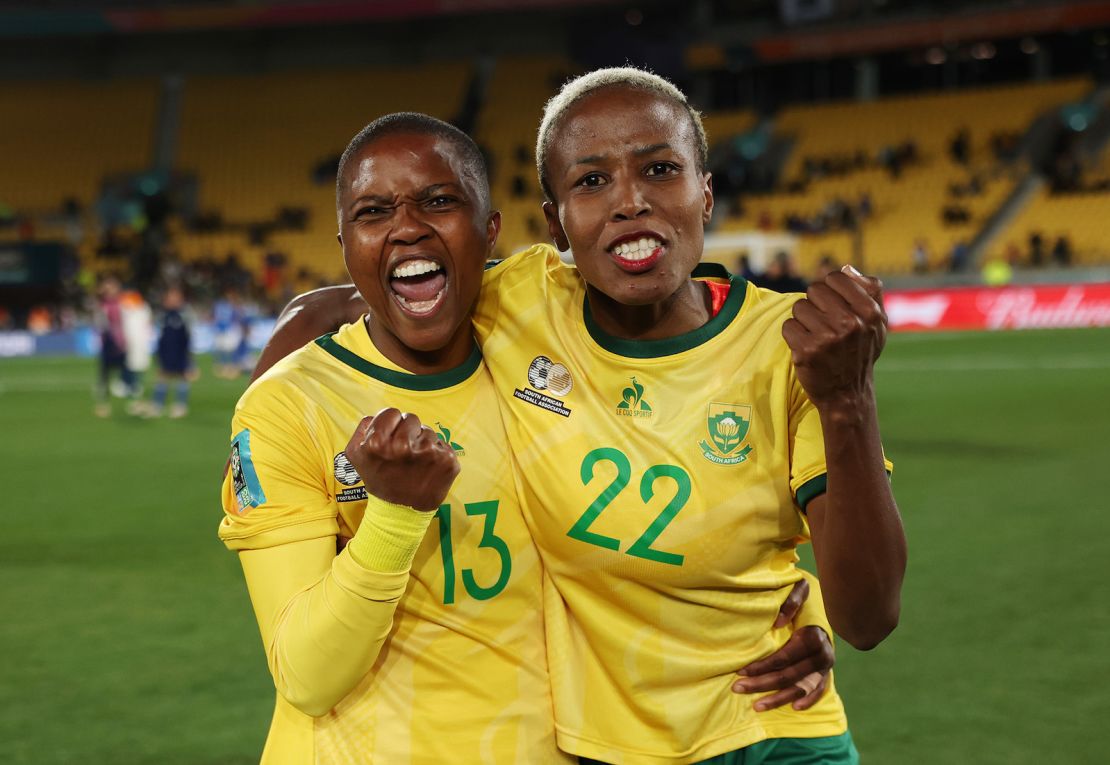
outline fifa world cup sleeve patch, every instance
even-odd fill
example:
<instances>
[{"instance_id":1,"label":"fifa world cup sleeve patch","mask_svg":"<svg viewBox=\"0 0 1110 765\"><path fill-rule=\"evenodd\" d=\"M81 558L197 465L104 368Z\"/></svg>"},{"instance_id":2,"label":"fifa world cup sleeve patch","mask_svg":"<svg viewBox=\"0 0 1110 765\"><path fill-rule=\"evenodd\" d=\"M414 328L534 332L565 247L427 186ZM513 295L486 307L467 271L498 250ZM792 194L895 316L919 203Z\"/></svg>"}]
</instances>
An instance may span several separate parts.
<instances>
[{"instance_id":1,"label":"fifa world cup sleeve patch","mask_svg":"<svg viewBox=\"0 0 1110 765\"><path fill-rule=\"evenodd\" d=\"M233 489L236 497L238 512L242 514L253 508L265 503L266 498L259 481L252 459L250 447L250 434L249 430L244 429L235 436L232 441L230 459L230 470Z\"/></svg>"}]
</instances>

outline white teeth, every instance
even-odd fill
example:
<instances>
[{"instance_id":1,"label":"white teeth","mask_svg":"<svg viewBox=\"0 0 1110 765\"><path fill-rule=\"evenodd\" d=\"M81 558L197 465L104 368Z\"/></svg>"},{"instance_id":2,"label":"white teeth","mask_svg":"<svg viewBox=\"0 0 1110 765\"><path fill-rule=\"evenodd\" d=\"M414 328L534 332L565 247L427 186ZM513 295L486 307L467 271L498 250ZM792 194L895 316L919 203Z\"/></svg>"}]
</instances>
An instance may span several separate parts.
<instances>
[{"instance_id":1,"label":"white teeth","mask_svg":"<svg viewBox=\"0 0 1110 765\"><path fill-rule=\"evenodd\" d=\"M437 305L443 293L439 292L434 298L424 301L410 301L400 295L394 294L396 298L405 308L414 313L428 313Z\"/></svg>"},{"instance_id":2,"label":"white teeth","mask_svg":"<svg viewBox=\"0 0 1110 765\"><path fill-rule=\"evenodd\" d=\"M661 242L654 238L646 237L638 240L630 241L619 244L612 248L612 252L623 259L633 261L643 260L649 257L658 247L663 246Z\"/></svg>"},{"instance_id":3,"label":"white teeth","mask_svg":"<svg viewBox=\"0 0 1110 765\"><path fill-rule=\"evenodd\" d=\"M433 261L421 259L407 261L394 269L391 275L394 278L401 278L417 276L427 273L441 270L441 266Z\"/></svg>"}]
</instances>

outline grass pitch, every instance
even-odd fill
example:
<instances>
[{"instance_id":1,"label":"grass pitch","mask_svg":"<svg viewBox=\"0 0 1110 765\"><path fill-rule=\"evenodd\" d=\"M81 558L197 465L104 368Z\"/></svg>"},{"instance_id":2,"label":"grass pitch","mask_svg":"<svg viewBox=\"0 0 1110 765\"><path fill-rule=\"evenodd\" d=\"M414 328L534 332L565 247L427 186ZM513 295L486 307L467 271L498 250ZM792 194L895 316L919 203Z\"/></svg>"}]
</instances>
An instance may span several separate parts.
<instances>
[{"instance_id":1,"label":"grass pitch","mask_svg":"<svg viewBox=\"0 0 1110 765\"><path fill-rule=\"evenodd\" d=\"M1105 648L1110 630L1110 442L1110 329L986 334L894 336L880 365L880 401L886 449L895 463L894 483L911 546L900 629L872 654L839 645L838 682L862 756L869 763L1097 763L1110 751L1110 653ZM206 375L194 386L192 412L186 420L136 420L119 412L104 421L91 416L92 362L85 359L0 360L0 584L6 616L0 630L0 763L133 763L205 765L257 762L268 723L273 693L237 560L217 541L218 485L227 449L228 419L243 385Z\"/></svg>"}]
</instances>

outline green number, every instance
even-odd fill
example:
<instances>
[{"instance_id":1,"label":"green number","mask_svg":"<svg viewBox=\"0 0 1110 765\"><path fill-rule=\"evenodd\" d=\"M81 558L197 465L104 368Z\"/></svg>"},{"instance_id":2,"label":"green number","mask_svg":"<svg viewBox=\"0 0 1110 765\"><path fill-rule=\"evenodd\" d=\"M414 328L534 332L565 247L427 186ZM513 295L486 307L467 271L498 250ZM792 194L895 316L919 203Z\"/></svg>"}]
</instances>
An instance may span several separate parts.
<instances>
[{"instance_id":1,"label":"green number","mask_svg":"<svg viewBox=\"0 0 1110 765\"><path fill-rule=\"evenodd\" d=\"M488 600L499 594L506 586L510 578L512 566L511 553L505 541L494 533L498 510L498 500L464 504L467 516L484 516L484 523L482 535L477 548L490 548L497 552L501 562L501 570L495 582L487 588L477 583L472 569L462 569L463 584L467 593L476 600ZM443 504L438 511L441 555L444 568L444 605L455 603L456 571L453 555L453 544L451 534L450 504Z\"/></svg>"},{"instance_id":2,"label":"green number","mask_svg":"<svg viewBox=\"0 0 1110 765\"><path fill-rule=\"evenodd\" d=\"M669 524L689 499L691 492L691 481L689 475L681 468L671 465L656 465L648 469L641 480L640 489L641 497L645 504L654 496L654 484L657 478L666 477L675 481L676 493L663 510L642 535L627 549L627 554L667 564L682 566L684 559L683 555L653 549L651 545Z\"/></svg>"},{"instance_id":3,"label":"green number","mask_svg":"<svg viewBox=\"0 0 1110 765\"><path fill-rule=\"evenodd\" d=\"M640 495L645 504L653 498L656 479L665 477L672 479L676 485L676 493L659 515L636 541L627 549L626 554L670 565L682 566L684 555L654 549L650 546L663 532L690 498L692 484L689 475L682 468L671 465L654 465L644 472L640 485ZM603 447L591 451L584 457L580 472L583 485L587 485L593 480L595 464L602 461L612 462L617 468L617 475L601 494L595 499L567 533L572 539L619 552L620 540L588 530L601 513L629 483L631 476L631 465L626 455L614 448Z\"/></svg>"},{"instance_id":4,"label":"green number","mask_svg":"<svg viewBox=\"0 0 1110 765\"><path fill-rule=\"evenodd\" d=\"M468 516L484 515L485 519L482 537L477 548L488 547L494 549L500 557L501 571L493 585L486 587L478 586L471 569L464 569L461 574L466 591L476 600L487 600L499 594L507 584L511 573L512 564L510 551L504 540L493 533L497 517L498 500L465 504L465 510Z\"/></svg>"},{"instance_id":5,"label":"green number","mask_svg":"<svg viewBox=\"0 0 1110 765\"><path fill-rule=\"evenodd\" d=\"M580 473L583 486L588 485L594 477L594 466L601 461L612 462L617 468L617 475L604 491L599 495L567 533L570 537L611 550L619 550L619 540L589 531L589 527L600 514L627 485L631 476L631 466L626 456L615 448L598 448L588 453L582 463Z\"/></svg>"},{"instance_id":6,"label":"green number","mask_svg":"<svg viewBox=\"0 0 1110 765\"><path fill-rule=\"evenodd\" d=\"M453 557L453 549L451 535L451 525L450 504L442 504L437 512L439 526L441 555L444 568L444 604L453 604L455 600L455 594L456 572Z\"/></svg>"}]
</instances>

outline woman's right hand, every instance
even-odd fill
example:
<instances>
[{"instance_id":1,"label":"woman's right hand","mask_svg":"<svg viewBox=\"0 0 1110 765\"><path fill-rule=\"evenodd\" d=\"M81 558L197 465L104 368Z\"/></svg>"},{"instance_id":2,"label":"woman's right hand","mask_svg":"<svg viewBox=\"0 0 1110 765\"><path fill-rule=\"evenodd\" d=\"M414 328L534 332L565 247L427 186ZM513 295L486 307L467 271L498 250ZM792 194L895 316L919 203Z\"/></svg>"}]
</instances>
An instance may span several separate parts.
<instances>
[{"instance_id":1,"label":"woman's right hand","mask_svg":"<svg viewBox=\"0 0 1110 765\"><path fill-rule=\"evenodd\" d=\"M386 408L371 417L363 417L345 449L345 454L364 482L367 492L385 501L425 511L436 511L442 503L461 467L452 448L429 427L423 426L416 415L401 412L395 408Z\"/></svg>"}]
</instances>

